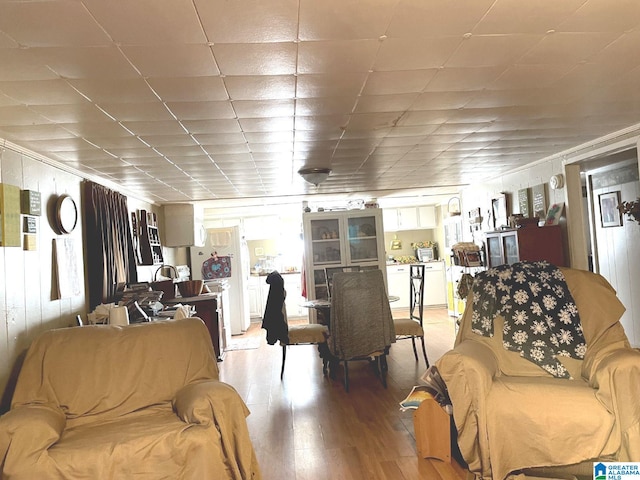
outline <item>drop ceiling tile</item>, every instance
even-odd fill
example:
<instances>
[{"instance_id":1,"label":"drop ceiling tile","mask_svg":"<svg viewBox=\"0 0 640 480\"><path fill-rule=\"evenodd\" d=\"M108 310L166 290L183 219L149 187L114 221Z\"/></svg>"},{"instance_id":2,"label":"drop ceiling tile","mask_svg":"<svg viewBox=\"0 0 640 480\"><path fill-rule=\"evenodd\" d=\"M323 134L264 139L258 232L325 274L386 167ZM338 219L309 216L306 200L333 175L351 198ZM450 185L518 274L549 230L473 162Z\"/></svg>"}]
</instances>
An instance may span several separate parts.
<instances>
[{"instance_id":1,"label":"drop ceiling tile","mask_svg":"<svg viewBox=\"0 0 640 480\"><path fill-rule=\"evenodd\" d=\"M444 65L451 56L458 48L464 39L460 37L430 37L425 39L405 38L389 38L381 44L373 69L377 71L393 71L420 70L438 68Z\"/></svg>"},{"instance_id":2,"label":"drop ceiling tile","mask_svg":"<svg viewBox=\"0 0 640 480\"><path fill-rule=\"evenodd\" d=\"M205 30L208 40L217 43L236 43L285 42L297 40L298 0L272 0L268 2L261 0L249 0L241 2L214 2L207 0L195 0L195 5Z\"/></svg>"},{"instance_id":3,"label":"drop ceiling tile","mask_svg":"<svg viewBox=\"0 0 640 480\"><path fill-rule=\"evenodd\" d=\"M366 72L345 72L339 75L331 74L299 74L297 77L296 98L302 98L350 97L355 97L361 92L369 74Z\"/></svg>"},{"instance_id":4,"label":"drop ceiling tile","mask_svg":"<svg viewBox=\"0 0 640 480\"><path fill-rule=\"evenodd\" d=\"M493 82L486 87L491 90L545 87L552 85L572 70L573 66L565 65L551 65L547 64L529 65L516 64L507 69Z\"/></svg>"},{"instance_id":5,"label":"drop ceiling tile","mask_svg":"<svg viewBox=\"0 0 640 480\"><path fill-rule=\"evenodd\" d=\"M515 33L534 34L543 34L550 30L559 28L560 24L569 18L584 4L584 0L567 0L560 2L549 0L534 0L523 2L516 0L501 0L494 3L485 15L473 29L473 34L511 34Z\"/></svg>"},{"instance_id":6,"label":"drop ceiling tile","mask_svg":"<svg viewBox=\"0 0 640 480\"><path fill-rule=\"evenodd\" d=\"M0 91L9 97L23 104L30 105L53 105L77 103L83 103L87 101L79 94L64 80L60 79L54 80L20 81L8 81L0 82Z\"/></svg>"},{"instance_id":7,"label":"drop ceiling tile","mask_svg":"<svg viewBox=\"0 0 640 480\"><path fill-rule=\"evenodd\" d=\"M124 126L136 135L143 137L147 135L152 136L183 135L187 136L186 132L185 132L177 121L130 121L126 122L122 122Z\"/></svg>"},{"instance_id":8,"label":"drop ceiling tile","mask_svg":"<svg viewBox=\"0 0 640 480\"><path fill-rule=\"evenodd\" d=\"M142 0L119 3L115 9L111 3L98 0L84 0L78 5L84 5L89 12L116 43L127 45L147 45L184 43L202 43L207 41L200 26L197 13L190 0L175 0L169 3L159 3L153 0Z\"/></svg>"},{"instance_id":9,"label":"drop ceiling tile","mask_svg":"<svg viewBox=\"0 0 640 480\"><path fill-rule=\"evenodd\" d=\"M399 2L396 0L371 0L367 2L356 0L327 0L319 2L312 0L300 0L299 27L299 36L301 40L371 39L384 35L395 6Z\"/></svg>"},{"instance_id":10,"label":"drop ceiling tile","mask_svg":"<svg viewBox=\"0 0 640 480\"><path fill-rule=\"evenodd\" d=\"M217 44L212 47L219 67L222 74L227 76L236 75L292 75L296 73L297 43L290 42L288 43L263 43L255 44L251 43L239 44Z\"/></svg>"},{"instance_id":11,"label":"drop ceiling tile","mask_svg":"<svg viewBox=\"0 0 640 480\"><path fill-rule=\"evenodd\" d=\"M7 106L0 107L0 126L19 126L21 125L26 126L38 124L46 124L53 123L52 120L46 118L33 109L23 105L9 105Z\"/></svg>"},{"instance_id":12,"label":"drop ceiling tile","mask_svg":"<svg viewBox=\"0 0 640 480\"><path fill-rule=\"evenodd\" d=\"M301 116L328 115L350 115L356 106L356 97L336 97L332 96L324 98L302 98L296 100L295 113Z\"/></svg>"},{"instance_id":13,"label":"drop ceiling tile","mask_svg":"<svg viewBox=\"0 0 640 480\"><path fill-rule=\"evenodd\" d=\"M90 144L83 139L78 137L70 136L66 138L55 138L57 139L48 138L40 140L33 140L29 141L30 147L36 151L41 151L48 150L57 154L68 160L77 160L87 158L89 159L95 156L99 158L104 158L107 154L101 150Z\"/></svg>"},{"instance_id":14,"label":"drop ceiling tile","mask_svg":"<svg viewBox=\"0 0 640 480\"><path fill-rule=\"evenodd\" d=\"M640 5L636 2L632 0L621 0L614 2L606 0L588 0L571 16L559 25L559 29L563 31L582 32L617 32L630 30L638 27L640 20Z\"/></svg>"},{"instance_id":15,"label":"drop ceiling tile","mask_svg":"<svg viewBox=\"0 0 640 480\"><path fill-rule=\"evenodd\" d=\"M395 71L390 72L376 71L370 73L368 77L362 93L365 95L374 95L397 94L422 92L438 71L438 69L425 69L423 70Z\"/></svg>"},{"instance_id":16,"label":"drop ceiling tile","mask_svg":"<svg viewBox=\"0 0 640 480\"><path fill-rule=\"evenodd\" d=\"M495 0L480 0L468 3L462 3L455 0L445 0L434 2L429 2L421 0L402 0L396 8L394 16L388 28L388 36L393 37L423 37L429 35L454 35L459 36L471 31L474 27L485 15L493 4Z\"/></svg>"},{"instance_id":17,"label":"drop ceiling tile","mask_svg":"<svg viewBox=\"0 0 640 480\"><path fill-rule=\"evenodd\" d=\"M174 157L197 156L201 156L203 153L203 149L199 145L183 146L179 146L174 144L165 146L161 145L155 147L157 151L161 154L165 156L170 160Z\"/></svg>"},{"instance_id":18,"label":"drop ceiling tile","mask_svg":"<svg viewBox=\"0 0 640 480\"><path fill-rule=\"evenodd\" d=\"M293 151L293 142L286 142L278 143L272 142L274 143L251 143L248 148L253 152L259 153L270 152L280 152L287 153Z\"/></svg>"},{"instance_id":19,"label":"drop ceiling tile","mask_svg":"<svg viewBox=\"0 0 640 480\"><path fill-rule=\"evenodd\" d=\"M130 135L124 136L106 136L109 132L108 128L103 130L97 130L86 134L82 137L87 141L103 149L112 153L111 149L139 149L146 146L141 142L139 138Z\"/></svg>"},{"instance_id":20,"label":"drop ceiling tile","mask_svg":"<svg viewBox=\"0 0 640 480\"><path fill-rule=\"evenodd\" d=\"M203 147L207 152L213 155L229 154L233 154L248 153L249 149L247 145L243 143L235 143L233 144L216 144L214 145L204 144Z\"/></svg>"},{"instance_id":21,"label":"drop ceiling tile","mask_svg":"<svg viewBox=\"0 0 640 480\"><path fill-rule=\"evenodd\" d=\"M194 134L193 136L197 142L203 145L232 145L245 144L247 140L246 139L245 134L241 133L239 125L237 125L237 131L225 133L204 133Z\"/></svg>"},{"instance_id":22,"label":"drop ceiling tile","mask_svg":"<svg viewBox=\"0 0 640 480\"><path fill-rule=\"evenodd\" d=\"M283 130L285 131L265 132L245 132L244 137L248 143L282 143L286 142L290 143L294 141L294 135L292 130Z\"/></svg>"},{"instance_id":23,"label":"drop ceiling tile","mask_svg":"<svg viewBox=\"0 0 640 480\"><path fill-rule=\"evenodd\" d=\"M466 68L446 67L438 71L436 75L429 84L425 90L429 92L453 92L476 91L482 90L486 88L490 85L505 71L505 67L502 66L498 67L474 67Z\"/></svg>"},{"instance_id":24,"label":"drop ceiling tile","mask_svg":"<svg viewBox=\"0 0 640 480\"><path fill-rule=\"evenodd\" d=\"M598 54L609 44L618 38L618 35L610 33L557 33L547 35L536 45L519 60L519 63L528 64L577 64L581 62L586 61L591 57Z\"/></svg>"},{"instance_id":25,"label":"drop ceiling tile","mask_svg":"<svg viewBox=\"0 0 640 480\"><path fill-rule=\"evenodd\" d=\"M262 118L251 118L239 119L240 126L244 132L261 132L284 131L291 131L293 128L293 117L279 117L270 119Z\"/></svg>"},{"instance_id":26,"label":"drop ceiling tile","mask_svg":"<svg viewBox=\"0 0 640 480\"><path fill-rule=\"evenodd\" d=\"M397 125L404 127L411 127L423 125L436 125L444 123L450 119L455 112L451 110L416 110L407 112L398 120Z\"/></svg>"},{"instance_id":27,"label":"drop ceiling tile","mask_svg":"<svg viewBox=\"0 0 640 480\"><path fill-rule=\"evenodd\" d=\"M69 80L70 85L77 89L84 96L94 103L135 103L139 102L144 103L152 102L157 99L144 80L140 78L129 79L125 78L119 79L104 79L73 79Z\"/></svg>"},{"instance_id":28,"label":"drop ceiling tile","mask_svg":"<svg viewBox=\"0 0 640 480\"><path fill-rule=\"evenodd\" d=\"M221 77L215 76L201 76L197 77L155 77L146 79L150 86L159 96L164 102L183 102L216 101L227 100L229 97L227 93L226 88Z\"/></svg>"},{"instance_id":29,"label":"drop ceiling tile","mask_svg":"<svg viewBox=\"0 0 640 480\"><path fill-rule=\"evenodd\" d=\"M168 133L163 135L152 133L148 134L141 134L140 139L151 146L152 148L159 147L170 147L174 146L181 147L188 147L197 146L197 142L188 134L172 134ZM202 150L198 153L202 154Z\"/></svg>"},{"instance_id":30,"label":"drop ceiling tile","mask_svg":"<svg viewBox=\"0 0 640 480\"><path fill-rule=\"evenodd\" d=\"M57 105L35 105L28 107L34 112L36 112L49 121L59 123L73 123L88 122L93 123L113 120L94 105L88 102L80 103Z\"/></svg>"},{"instance_id":31,"label":"drop ceiling tile","mask_svg":"<svg viewBox=\"0 0 640 480\"><path fill-rule=\"evenodd\" d=\"M64 128L56 124L37 124L27 128L23 126L4 126L0 127L0 137L11 140L29 141L36 140L48 140L63 139L73 137L74 135Z\"/></svg>"},{"instance_id":32,"label":"drop ceiling tile","mask_svg":"<svg viewBox=\"0 0 640 480\"><path fill-rule=\"evenodd\" d=\"M298 72L302 74L324 74L328 73L341 74L345 72L367 72L371 70L375 59L379 44L378 40L354 40L352 41L324 41L302 42L298 43Z\"/></svg>"},{"instance_id":33,"label":"drop ceiling tile","mask_svg":"<svg viewBox=\"0 0 640 480\"><path fill-rule=\"evenodd\" d=\"M338 134L342 132L349 121L349 115L315 115L313 116L297 116L295 119L295 127L296 131L310 131L319 132L324 135L328 132L332 135Z\"/></svg>"},{"instance_id":34,"label":"drop ceiling tile","mask_svg":"<svg viewBox=\"0 0 640 480\"><path fill-rule=\"evenodd\" d=\"M224 78L224 83L232 100L258 100L281 99L289 99L295 97L295 76L291 75L283 75L273 76L263 75L261 76L229 76Z\"/></svg>"},{"instance_id":35,"label":"drop ceiling tile","mask_svg":"<svg viewBox=\"0 0 640 480\"><path fill-rule=\"evenodd\" d=\"M277 100L241 100L233 101L233 108L238 118L249 118L272 117L293 116L294 112L294 99L279 99Z\"/></svg>"},{"instance_id":36,"label":"drop ceiling tile","mask_svg":"<svg viewBox=\"0 0 640 480\"><path fill-rule=\"evenodd\" d=\"M121 47L123 53L141 74L146 77L188 77L192 76L199 77L216 76L220 74L210 47L206 44L153 45L135 46L125 46Z\"/></svg>"},{"instance_id":37,"label":"drop ceiling tile","mask_svg":"<svg viewBox=\"0 0 640 480\"><path fill-rule=\"evenodd\" d=\"M98 105L106 114L123 122L130 121L168 121L173 119L165 105L161 101L157 100L153 102L129 103L102 103Z\"/></svg>"},{"instance_id":38,"label":"drop ceiling tile","mask_svg":"<svg viewBox=\"0 0 640 480\"><path fill-rule=\"evenodd\" d=\"M364 95L359 98L355 109L355 113L395 112L406 110L410 107L418 96L417 92L407 94L372 95Z\"/></svg>"},{"instance_id":39,"label":"drop ceiling tile","mask_svg":"<svg viewBox=\"0 0 640 480\"><path fill-rule=\"evenodd\" d=\"M95 21L87 11L82 2L61 0L54 2L0 2L0 30L7 34L21 45L26 47L41 46L73 46L79 44L95 46L100 45L106 45L110 43L109 37ZM51 28L52 25L58 25L62 28Z\"/></svg>"},{"instance_id":40,"label":"drop ceiling tile","mask_svg":"<svg viewBox=\"0 0 640 480\"><path fill-rule=\"evenodd\" d=\"M200 138L204 135L216 135L229 133L231 134L240 133L241 131L240 125L236 119L219 119L215 120L204 120L182 121L182 123L190 133Z\"/></svg>"},{"instance_id":41,"label":"drop ceiling tile","mask_svg":"<svg viewBox=\"0 0 640 480\"><path fill-rule=\"evenodd\" d=\"M200 102L167 102L167 106L171 112L175 114L178 119L183 120L204 120L227 119L235 119L236 115L230 101L202 101Z\"/></svg>"},{"instance_id":42,"label":"drop ceiling tile","mask_svg":"<svg viewBox=\"0 0 640 480\"><path fill-rule=\"evenodd\" d=\"M8 48L0 48L0 64L2 67L0 70L0 81L21 81L50 80L58 78L56 74L44 64L39 61L40 57L37 54L36 49Z\"/></svg>"}]
</instances>

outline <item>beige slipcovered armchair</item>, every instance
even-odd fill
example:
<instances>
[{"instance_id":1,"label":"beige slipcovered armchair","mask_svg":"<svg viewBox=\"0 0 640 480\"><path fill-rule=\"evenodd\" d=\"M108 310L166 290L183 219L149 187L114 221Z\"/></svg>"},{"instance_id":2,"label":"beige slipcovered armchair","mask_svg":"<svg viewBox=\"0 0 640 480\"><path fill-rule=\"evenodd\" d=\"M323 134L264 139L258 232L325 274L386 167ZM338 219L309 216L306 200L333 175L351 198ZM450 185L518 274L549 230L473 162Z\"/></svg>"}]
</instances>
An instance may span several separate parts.
<instances>
[{"instance_id":1,"label":"beige slipcovered armchair","mask_svg":"<svg viewBox=\"0 0 640 480\"><path fill-rule=\"evenodd\" d=\"M0 417L0 458L3 478L12 479L234 479L260 479L260 474L245 419L249 412L241 397L231 386L219 381L215 356L208 331L199 317L124 326L86 326L50 330L39 336L29 348L19 376L10 411Z\"/></svg>"},{"instance_id":2,"label":"beige slipcovered armchair","mask_svg":"<svg viewBox=\"0 0 640 480\"><path fill-rule=\"evenodd\" d=\"M474 311L473 296L479 288L476 281L469 297L453 350L446 353L435 365L446 383L452 403L460 450L475 478L498 480L526 474L556 478L593 478L593 460L640 461L640 352L631 348L619 319L625 311L610 284L600 275L580 270L561 268L563 275L580 317L586 348L582 359L557 356L571 378L557 378L514 351L507 350L503 345L504 316L495 317L493 337L479 335L472 330ZM505 340L510 340L513 333L506 328Z\"/></svg>"}]
</instances>

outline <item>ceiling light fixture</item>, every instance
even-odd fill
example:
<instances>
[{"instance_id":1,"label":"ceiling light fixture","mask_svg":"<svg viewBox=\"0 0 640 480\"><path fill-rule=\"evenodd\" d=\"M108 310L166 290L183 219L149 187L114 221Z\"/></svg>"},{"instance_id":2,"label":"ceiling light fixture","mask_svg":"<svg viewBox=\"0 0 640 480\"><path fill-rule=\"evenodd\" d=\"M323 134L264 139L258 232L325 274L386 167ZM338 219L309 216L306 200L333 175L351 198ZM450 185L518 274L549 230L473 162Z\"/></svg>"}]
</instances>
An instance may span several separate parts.
<instances>
[{"instance_id":1,"label":"ceiling light fixture","mask_svg":"<svg viewBox=\"0 0 640 480\"><path fill-rule=\"evenodd\" d=\"M301 177L306 181L317 186L328 178L332 170L329 168L301 168L298 172Z\"/></svg>"}]
</instances>

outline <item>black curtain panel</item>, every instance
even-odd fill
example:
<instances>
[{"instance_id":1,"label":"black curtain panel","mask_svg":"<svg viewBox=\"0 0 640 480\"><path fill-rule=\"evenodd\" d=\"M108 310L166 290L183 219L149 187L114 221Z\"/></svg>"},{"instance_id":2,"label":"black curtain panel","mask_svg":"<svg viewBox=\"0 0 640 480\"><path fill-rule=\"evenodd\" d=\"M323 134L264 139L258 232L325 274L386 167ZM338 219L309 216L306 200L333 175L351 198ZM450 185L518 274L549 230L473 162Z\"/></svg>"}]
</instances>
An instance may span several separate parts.
<instances>
[{"instance_id":1,"label":"black curtain panel","mask_svg":"<svg viewBox=\"0 0 640 480\"><path fill-rule=\"evenodd\" d=\"M137 282L136 262L127 205L127 197L106 187L86 180L83 187L86 236L86 259L90 309L93 310L98 304L112 302L119 285Z\"/></svg>"}]
</instances>

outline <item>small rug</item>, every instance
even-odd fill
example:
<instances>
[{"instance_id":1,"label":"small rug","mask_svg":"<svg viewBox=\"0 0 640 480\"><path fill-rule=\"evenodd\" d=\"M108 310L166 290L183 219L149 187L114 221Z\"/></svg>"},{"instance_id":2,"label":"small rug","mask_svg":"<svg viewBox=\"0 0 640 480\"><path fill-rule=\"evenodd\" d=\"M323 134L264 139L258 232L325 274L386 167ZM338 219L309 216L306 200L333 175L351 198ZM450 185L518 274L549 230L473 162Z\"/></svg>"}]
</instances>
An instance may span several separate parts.
<instances>
[{"instance_id":1,"label":"small rug","mask_svg":"<svg viewBox=\"0 0 640 480\"><path fill-rule=\"evenodd\" d=\"M232 339L229 345L227 345L226 351L241 350L245 350L258 349L260 346L262 341L262 337L258 336L252 336L244 338Z\"/></svg>"}]
</instances>

